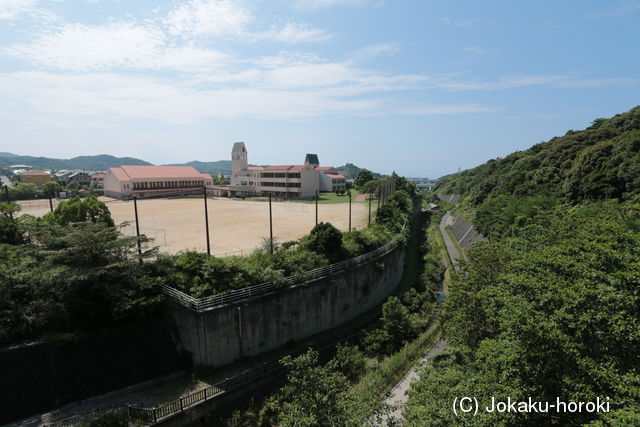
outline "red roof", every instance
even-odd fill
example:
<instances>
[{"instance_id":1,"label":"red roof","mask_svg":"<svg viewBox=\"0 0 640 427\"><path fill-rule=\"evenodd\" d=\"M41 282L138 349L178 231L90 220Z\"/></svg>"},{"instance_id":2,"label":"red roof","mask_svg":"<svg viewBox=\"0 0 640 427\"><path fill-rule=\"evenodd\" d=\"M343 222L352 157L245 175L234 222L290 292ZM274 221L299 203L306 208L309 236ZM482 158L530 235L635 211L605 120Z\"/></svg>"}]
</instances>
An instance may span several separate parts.
<instances>
[{"instance_id":1,"label":"red roof","mask_svg":"<svg viewBox=\"0 0 640 427\"><path fill-rule=\"evenodd\" d=\"M326 176L327 176L334 179L345 179L345 176L337 174L326 174Z\"/></svg>"},{"instance_id":2,"label":"red roof","mask_svg":"<svg viewBox=\"0 0 640 427\"><path fill-rule=\"evenodd\" d=\"M132 165L125 165L118 167L109 169L110 173L116 176L117 180L128 181L134 179L207 179L211 179L210 175L200 174L197 170L190 166L154 166Z\"/></svg>"},{"instance_id":3,"label":"red roof","mask_svg":"<svg viewBox=\"0 0 640 427\"><path fill-rule=\"evenodd\" d=\"M99 173L91 175L91 177L96 179L103 178L104 178L105 175L101 173Z\"/></svg>"},{"instance_id":4,"label":"red roof","mask_svg":"<svg viewBox=\"0 0 640 427\"><path fill-rule=\"evenodd\" d=\"M246 168L248 169L247 170L253 171L264 170L264 168L259 166L250 166Z\"/></svg>"},{"instance_id":5,"label":"red roof","mask_svg":"<svg viewBox=\"0 0 640 427\"><path fill-rule=\"evenodd\" d=\"M321 171L326 171L336 169L333 167L317 167L314 169Z\"/></svg>"},{"instance_id":6,"label":"red roof","mask_svg":"<svg viewBox=\"0 0 640 427\"><path fill-rule=\"evenodd\" d=\"M293 165L280 165L278 166L268 166L264 169L267 170L288 170L294 167Z\"/></svg>"}]
</instances>

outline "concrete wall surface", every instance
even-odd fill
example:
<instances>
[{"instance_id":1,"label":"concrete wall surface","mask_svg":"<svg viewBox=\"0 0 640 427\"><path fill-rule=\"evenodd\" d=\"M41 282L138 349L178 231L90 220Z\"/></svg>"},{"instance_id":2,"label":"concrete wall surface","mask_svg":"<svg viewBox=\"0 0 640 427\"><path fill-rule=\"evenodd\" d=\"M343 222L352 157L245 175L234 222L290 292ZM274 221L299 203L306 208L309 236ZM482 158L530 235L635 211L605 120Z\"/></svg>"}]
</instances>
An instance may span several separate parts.
<instances>
[{"instance_id":1,"label":"concrete wall surface","mask_svg":"<svg viewBox=\"0 0 640 427\"><path fill-rule=\"evenodd\" d=\"M187 368L187 359L180 354L172 333L172 327L165 321L146 321L124 326L120 329L79 341L66 343L46 342L7 348L0 350L0 424L56 408L67 403L98 395Z\"/></svg>"},{"instance_id":2,"label":"concrete wall surface","mask_svg":"<svg viewBox=\"0 0 640 427\"><path fill-rule=\"evenodd\" d=\"M194 364L208 366L220 366L247 356L254 356L280 347L290 342L302 339L338 326L382 303L398 286L403 276L405 247L399 247L380 258L340 273L314 281L279 290L241 302L198 312L172 302L168 304L174 317L183 348L192 355Z\"/></svg>"}]
</instances>

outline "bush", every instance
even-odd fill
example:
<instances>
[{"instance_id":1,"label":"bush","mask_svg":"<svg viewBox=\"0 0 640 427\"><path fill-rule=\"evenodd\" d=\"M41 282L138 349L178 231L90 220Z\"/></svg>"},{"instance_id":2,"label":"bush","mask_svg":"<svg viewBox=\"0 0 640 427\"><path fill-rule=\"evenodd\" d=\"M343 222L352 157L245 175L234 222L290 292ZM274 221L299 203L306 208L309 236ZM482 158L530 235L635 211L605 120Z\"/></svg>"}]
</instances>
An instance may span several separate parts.
<instances>
[{"instance_id":1,"label":"bush","mask_svg":"<svg viewBox=\"0 0 640 427\"><path fill-rule=\"evenodd\" d=\"M342 260L345 254L342 237L342 232L329 223L320 222L319 224L315 226L307 237L305 243L306 247L317 254L326 258L332 263Z\"/></svg>"},{"instance_id":2,"label":"bush","mask_svg":"<svg viewBox=\"0 0 640 427\"><path fill-rule=\"evenodd\" d=\"M364 355L357 346L353 346L338 344L336 348L336 354L333 359L329 362L328 366L332 369L342 374L351 382L355 381L365 372L366 364L366 360Z\"/></svg>"}]
</instances>

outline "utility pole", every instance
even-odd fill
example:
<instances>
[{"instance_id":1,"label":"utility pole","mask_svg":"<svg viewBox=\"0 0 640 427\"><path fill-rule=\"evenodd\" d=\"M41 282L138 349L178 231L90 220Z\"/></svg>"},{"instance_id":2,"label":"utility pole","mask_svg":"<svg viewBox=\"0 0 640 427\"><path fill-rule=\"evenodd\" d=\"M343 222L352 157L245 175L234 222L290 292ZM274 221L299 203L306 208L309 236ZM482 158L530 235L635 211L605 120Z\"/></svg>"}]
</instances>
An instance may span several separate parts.
<instances>
[{"instance_id":1,"label":"utility pole","mask_svg":"<svg viewBox=\"0 0 640 427\"><path fill-rule=\"evenodd\" d=\"M368 225L370 225L371 219L371 211L372 197L372 193L369 193L369 198L368 215Z\"/></svg>"},{"instance_id":2,"label":"utility pole","mask_svg":"<svg viewBox=\"0 0 640 427\"><path fill-rule=\"evenodd\" d=\"M316 190L315 205L315 224L317 227L318 223L318 204L319 194L318 190Z\"/></svg>"},{"instance_id":3,"label":"utility pole","mask_svg":"<svg viewBox=\"0 0 640 427\"><path fill-rule=\"evenodd\" d=\"M210 246L209 225L208 216L208 212L207 195L206 186L203 186L203 197L204 201L205 217L206 240L207 242L207 254L211 256Z\"/></svg>"},{"instance_id":4,"label":"utility pole","mask_svg":"<svg viewBox=\"0 0 640 427\"><path fill-rule=\"evenodd\" d=\"M137 243L140 263L142 263L142 256L141 245L139 227L138 215L137 202L137 198L135 195L133 199L134 201L134 205L135 217L136 227Z\"/></svg>"},{"instance_id":5,"label":"utility pole","mask_svg":"<svg viewBox=\"0 0 640 427\"><path fill-rule=\"evenodd\" d=\"M349 220L348 225L349 223L348 230L349 231L351 231L351 221L352 203L352 198L351 191L348 192L349 202Z\"/></svg>"},{"instance_id":6,"label":"utility pole","mask_svg":"<svg viewBox=\"0 0 640 427\"><path fill-rule=\"evenodd\" d=\"M270 234L270 251L272 255L273 253L273 235L272 214L272 194L273 193L269 192L269 214Z\"/></svg>"},{"instance_id":7,"label":"utility pole","mask_svg":"<svg viewBox=\"0 0 640 427\"><path fill-rule=\"evenodd\" d=\"M49 198L50 212L53 212L53 208L52 199L51 195L49 193L48 200Z\"/></svg>"}]
</instances>

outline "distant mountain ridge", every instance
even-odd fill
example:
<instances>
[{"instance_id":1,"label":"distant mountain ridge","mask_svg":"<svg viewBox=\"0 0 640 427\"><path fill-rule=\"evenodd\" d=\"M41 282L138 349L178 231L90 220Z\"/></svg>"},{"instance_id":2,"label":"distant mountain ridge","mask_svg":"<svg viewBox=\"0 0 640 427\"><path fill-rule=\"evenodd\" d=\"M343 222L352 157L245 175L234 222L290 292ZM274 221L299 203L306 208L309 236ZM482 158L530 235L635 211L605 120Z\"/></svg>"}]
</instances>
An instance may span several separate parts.
<instances>
[{"instance_id":1,"label":"distant mountain ridge","mask_svg":"<svg viewBox=\"0 0 640 427\"><path fill-rule=\"evenodd\" d=\"M65 169L106 170L110 167L119 166L124 164L137 165L151 165L151 163L136 158L128 157L117 157L104 154L92 156L80 156L69 159L60 159L44 157L26 156L15 155L11 156L0 156L0 166L7 166L17 164L24 164L29 165L36 169L52 169L56 170Z\"/></svg>"},{"instance_id":2,"label":"distant mountain ridge","mask_svg":"<svg viewBox=\"0 0 640 427\"><path fill-rule=\"evenodd\" d=\"M219 173L227 174L231 174L231 160L221 160L217 161L207 162L197 161L193 161L185 163L173 164L168 164L168 166L192 166L201 173L216 174L221 174Z\"/></svg>"},{"instance_id":3,"label":"distant mountain ridge","mask_svg":"<svg viewBox=\"0 0 640 427\"><path fill-rule=\"evenodd\" d=\"M69 159L60 159L44 157L26 156L17 155L12 153L2 152L0 155L0 166L7 166L17 164L24 164L29 165L36 169L47 169L58 170L63 169L106 170L111 167L115 167L123 165L154 165L151 163L140 159L129 157L117 157L105 154L90 156L80 156ZM167 166L191 166L200 172L217 175L220 174L230 174L232 164L231 160L222 160L206 162L194 160L186 163L177 163L167 164ZM348 179L354 179L358 173L362 169L351 163L346 163L345 165L336 167L337 171ZM374 173L374 177L381 175Z\"/></svg>"}]
</instances>

